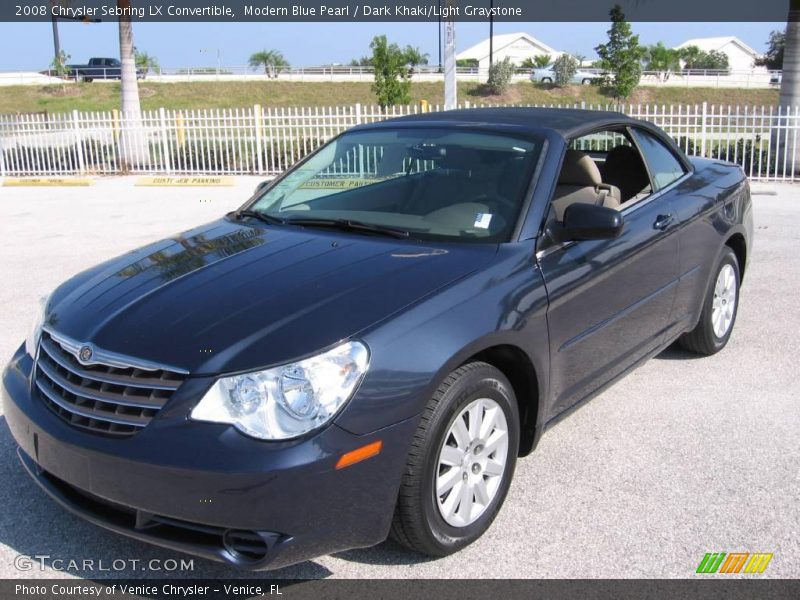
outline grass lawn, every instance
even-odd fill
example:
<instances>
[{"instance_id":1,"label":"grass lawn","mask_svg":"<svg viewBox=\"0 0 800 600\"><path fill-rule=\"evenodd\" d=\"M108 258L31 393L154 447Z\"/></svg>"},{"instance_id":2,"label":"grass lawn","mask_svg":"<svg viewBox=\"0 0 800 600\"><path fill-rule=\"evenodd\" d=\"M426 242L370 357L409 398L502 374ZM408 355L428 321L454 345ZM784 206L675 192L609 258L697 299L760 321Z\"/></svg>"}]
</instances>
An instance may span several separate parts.
<instances>
[{"instance_id":1,"label":"grass lawn","mask_svg":"<svg viewBox=\"0 0 800 600\"><path fill-rule=\"evenodd\" d=\"M154 83L145 81L140 83L140 95L143 108L152 109L163 107L169 109L239 108L260 104L266 106L331 106L358 103L375 104L370 82L328 82L320 83L275 81L239 82ZM95 82L65 85L0 87L0 113L17 113L109 110L120 107L120 84ZM612 101L595 86L573 86L562 89L549 89L543 85L524 82L512 85L503 96L485 95L480 84L463 82L458 85L459 101L478 103L569 104L584 101L588 104L605 104ZM708 103L727 105L777 105L778 89L659 88L643 87L638 89L628 101L632 103L683 104ZM415 83L412 88L412 100L416 103L423 98L434 104L443 104L443 85L439 83Z\"/></svg>"}]
</instances>

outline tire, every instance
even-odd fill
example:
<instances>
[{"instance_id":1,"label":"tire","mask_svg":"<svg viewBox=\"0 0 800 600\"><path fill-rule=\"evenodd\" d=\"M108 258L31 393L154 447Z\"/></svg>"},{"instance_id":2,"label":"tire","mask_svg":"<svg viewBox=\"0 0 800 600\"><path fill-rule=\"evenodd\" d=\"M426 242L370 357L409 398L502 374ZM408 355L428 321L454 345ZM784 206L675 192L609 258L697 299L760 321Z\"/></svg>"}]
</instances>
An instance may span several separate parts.
<instances>
[{"instance_id":1,"label":"tire","mask_svg":"<svg viewBox=\"0 0 800 600\"><path fill-rule=\"evenodd\" d=\"M588 78L583 78L581 84L584 85L591 85L592 81L592 80Z\"/></svg>"},{"instance_id":2,"label":"tire","mask_svg":"<svg viewBox=\"0 0 800 600\"><path fill-rule=\"evenodd\" d=\"M474 362L465 365L449 374L433 395L423 413L411 446L396 505L390 536L402 545L416 552L435 557L442 557L458 551L476 540L488 529L504 502L514 471L519 444L519 412L512 386L501 372L487 363ZM445 444L460 456L459 444L451 428L458 428L457 419L462 419L463 432L470 440L459 466L440 465ZM494 422L485 439L473 439L463 411L472 407L475 415L482 415L473 421L478 425ZM443 481L450 472L453 483L443 497L437 493L436 479ZM502 442L502 415L506 423L505 448ZM462 523L452 523L466 515L473 520ZM505 455L504 468L498 470L498 462ZM446 517L447 506L456 507L455 511ZM481 502L477 495L479 489L485 500ZM465 504L460 499L467 496L471 499Z\"/></svg>"},{"instance_id":3,"label":"tire","mask_svg":"<svg viewBox=\"0 0 800 600\"><path fill-rule=\"evenodd\" d=\"M552 83L552 78L548 77L543 77L541 80L542 83Z\"/></svg>"},{"instance_id":4,"label":"tire","mask_svg":"<svg viewBox=\"0 0 800 600\"><path fill-rule=\"evenodd\" d=\"M699 321L694 329L679 338L679 344L685 349L701 355L712 355L723 349L728 342L732 333L738 311L740 280L740 271L736 256L732 249L726 247L718 262L709 288L704 301ZM715 322L715 302L717 310ZM727 280L727 286L721 280Z\"/></svg>"}]
</instances>

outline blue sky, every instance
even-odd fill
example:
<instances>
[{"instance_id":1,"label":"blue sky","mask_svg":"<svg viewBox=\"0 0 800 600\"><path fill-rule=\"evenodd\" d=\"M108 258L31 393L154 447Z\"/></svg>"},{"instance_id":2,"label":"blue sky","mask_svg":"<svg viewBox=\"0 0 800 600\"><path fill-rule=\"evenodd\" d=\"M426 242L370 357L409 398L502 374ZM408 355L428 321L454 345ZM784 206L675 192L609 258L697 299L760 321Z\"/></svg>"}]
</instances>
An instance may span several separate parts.
<instances>
[{"instance_id":1,"label":"blue sky","mask_svg":"<svg viewBox=\"0 0 800 600\"><path fill-rule=\"evenodd\" d=\"M293 65L306 66L337 62L342 63L369 53L368 46L373 35L386 34L393 43L417 45L430 54L431 63L437 62L437 23L388 23L138 23L133 26L136 46L157 57L163 67L215 66L217 49L221 51L223 65L243 66L252 52L262 49L279 49ZM769 32L774 29L784 29L785 23L633 23L643 45L662 41L669 46L677 45L690 38L735 35L759 51L764 51ZM51 27L48 23L0 23L0 71L45 69L51 61L53 49ZM608 23L495 23L495 34L525 31L556 49L595 57L594 46L605 40ZM119 56L116 23L85 24L61 22L59 27L62 46L74 62L83 62L92 56ZM488 36L488 25L481 23L458 23L457 28L457 49L462 50Z\"/></svg>"}]
</instances>

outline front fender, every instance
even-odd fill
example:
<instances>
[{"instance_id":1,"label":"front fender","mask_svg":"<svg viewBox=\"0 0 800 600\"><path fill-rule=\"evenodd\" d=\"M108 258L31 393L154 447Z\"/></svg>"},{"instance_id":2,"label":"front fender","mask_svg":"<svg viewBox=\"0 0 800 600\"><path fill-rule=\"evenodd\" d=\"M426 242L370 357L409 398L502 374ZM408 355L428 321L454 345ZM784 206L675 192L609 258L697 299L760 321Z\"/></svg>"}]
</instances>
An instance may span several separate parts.
<instances>
[{"instance_id":1,"label":"front fender","mask_svg":"<svg viewBox=\"0 0 800 600\"><path fill-rule=\"evenodd\" d=\"M549 369L549 344L546 319L547 297L541 274L534 262L532 242L503 245L491 264L360 336L370 346L371 358L369 370L356 395L337 418L336 424L352 433L365 434L420 414L445 376L474 355L494 346L513 346L522 350L536 369L540 398L544 398L547 390ZM540 413L544 403L539 402Z\"/></svg>"}]
</instances>

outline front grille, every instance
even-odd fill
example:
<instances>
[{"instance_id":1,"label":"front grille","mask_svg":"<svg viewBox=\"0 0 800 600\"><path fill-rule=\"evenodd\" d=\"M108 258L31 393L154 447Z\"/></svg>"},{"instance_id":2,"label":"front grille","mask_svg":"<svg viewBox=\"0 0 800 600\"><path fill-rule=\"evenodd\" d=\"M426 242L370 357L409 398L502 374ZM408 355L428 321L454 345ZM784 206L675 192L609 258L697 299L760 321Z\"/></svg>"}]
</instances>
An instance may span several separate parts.
<instances>
[{"instance_id":1,"label":"front grille","mask_svg":"<svg viewBox=\"0 0 800 600\"><path fill-rule=\"evenodd\" d=\"M46 331L41 336L36 368L35 384L44 403L59 416L76 427L117 436L133 435L147 425L185 379L185 373L157 368L149 364L144 368L133 358L127 365L118 354L104 364L103 351L95 351L92 364L83 364L76 359L75 349L79 344Z\"/></svg>"}]
</instances>

